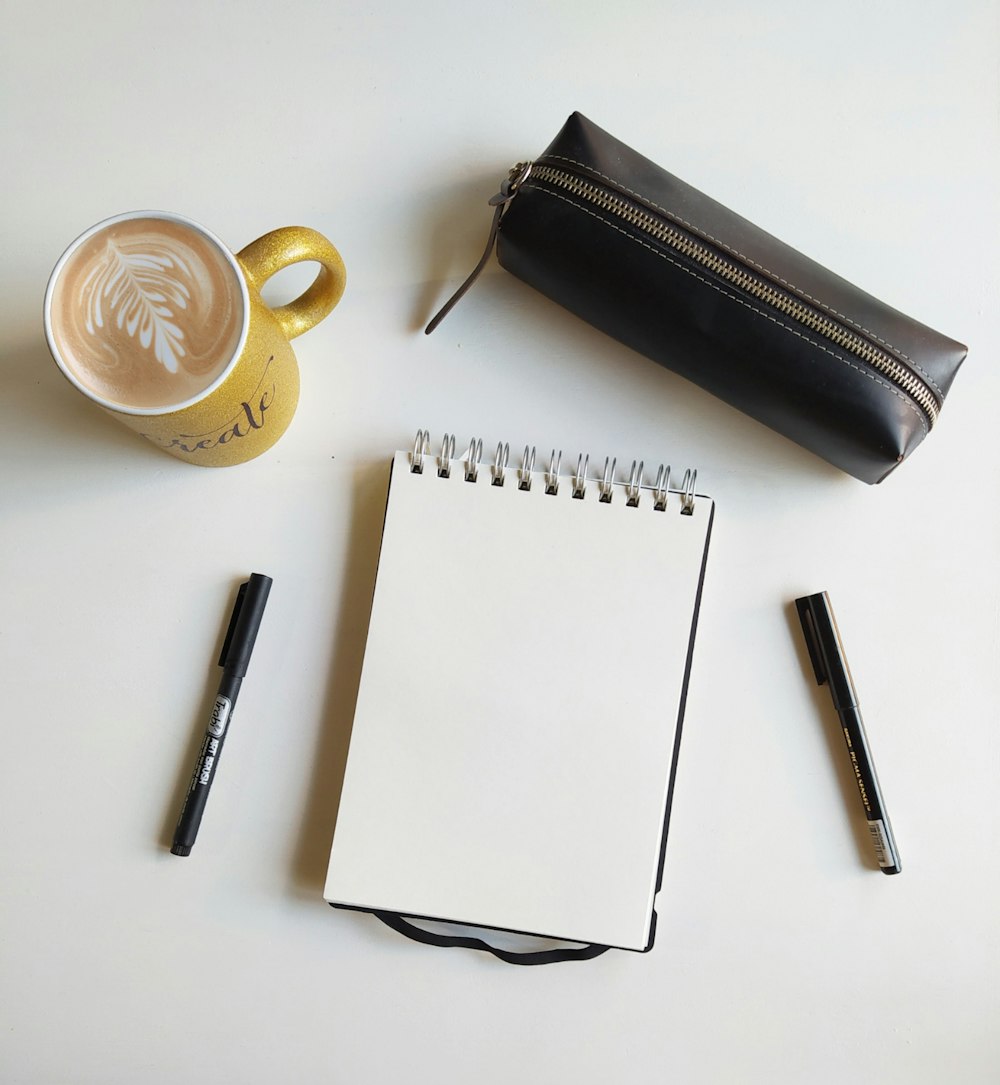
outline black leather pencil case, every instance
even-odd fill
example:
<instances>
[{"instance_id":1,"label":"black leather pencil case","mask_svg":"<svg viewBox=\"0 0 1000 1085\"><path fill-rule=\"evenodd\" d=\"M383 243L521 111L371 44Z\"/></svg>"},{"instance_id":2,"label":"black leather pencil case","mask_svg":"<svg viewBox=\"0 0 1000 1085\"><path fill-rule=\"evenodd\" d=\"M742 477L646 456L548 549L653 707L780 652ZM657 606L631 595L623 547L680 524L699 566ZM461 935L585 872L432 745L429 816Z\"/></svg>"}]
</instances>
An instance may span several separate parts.
<instances>
[{"instance_id":1,"label":"black leather pencil case","mask_svg":"<svg viewBox=\"0 0 1000 1085\"><path fill-rule=\"evenodd\" d=\"M654 164L575 112L539 159L516 166L491 202L495 210L489 246L476 270L428 327L431 332L487 262L495 239L500 265L599 329L686 378L865 482L880 482L919 445L935 423L967 348L876 299Z\"/></svg>"}]
</instances>

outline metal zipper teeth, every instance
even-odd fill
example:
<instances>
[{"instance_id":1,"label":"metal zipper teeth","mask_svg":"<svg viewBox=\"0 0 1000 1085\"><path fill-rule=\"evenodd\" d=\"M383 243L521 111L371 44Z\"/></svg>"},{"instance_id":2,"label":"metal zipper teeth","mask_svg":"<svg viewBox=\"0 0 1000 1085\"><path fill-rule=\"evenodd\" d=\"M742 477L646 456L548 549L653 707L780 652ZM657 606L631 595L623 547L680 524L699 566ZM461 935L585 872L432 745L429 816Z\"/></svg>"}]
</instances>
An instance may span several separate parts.
<instances>
[{"instance_id":1,"label":"metal zipper teeth","mask_svg":"<svg viewBox=\"0 0 1000 1085\"><path fill-rule=\"evenodd\" d=\"M862 336L779 289L741 265L727 258L676 226L606 187L563 170L535 163L530 172L531 181L539 180L566 190L623 220L717 275L728 283L794 320L859 358L899 387L921 407L933 427L939 411L938 401L929 386L907 366Z\"/></svg>"}]
</instances>

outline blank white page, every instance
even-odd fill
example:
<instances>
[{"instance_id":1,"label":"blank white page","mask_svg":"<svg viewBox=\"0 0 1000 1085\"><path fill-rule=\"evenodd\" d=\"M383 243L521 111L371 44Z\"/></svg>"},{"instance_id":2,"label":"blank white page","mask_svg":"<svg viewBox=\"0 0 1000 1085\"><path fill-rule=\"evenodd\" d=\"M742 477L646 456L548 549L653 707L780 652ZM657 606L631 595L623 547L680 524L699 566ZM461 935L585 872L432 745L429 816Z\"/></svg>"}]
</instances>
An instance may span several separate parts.
<instances>
[{"instance_id":1,"label":"blank white page","mask_svg":"<svg viewBox=\"0 0 1000 1085\"><path fill-rule=\"evenodd\" d=\"M655 511L650 490L642 490L639 507L626 507L624 487L616 484L611 503L599 503L597 483L589 482L584 499L574 499L565 476L556 495L545 494L543 473L534 473L530 491L519 490L514 469L502 487L492 485L489 465L480 465L477 482L466 482L462 462L453 461L450 479L437 476L436 459L425 455L423 473L411 472L409 453L395 453L377 580L342 796L324 894L329 902L635 949L648 943L671 768L713 505L709 498L695 498L692 515L680 515L680 497L672 492L665 511Z\"/></svg>"}]
</instances>

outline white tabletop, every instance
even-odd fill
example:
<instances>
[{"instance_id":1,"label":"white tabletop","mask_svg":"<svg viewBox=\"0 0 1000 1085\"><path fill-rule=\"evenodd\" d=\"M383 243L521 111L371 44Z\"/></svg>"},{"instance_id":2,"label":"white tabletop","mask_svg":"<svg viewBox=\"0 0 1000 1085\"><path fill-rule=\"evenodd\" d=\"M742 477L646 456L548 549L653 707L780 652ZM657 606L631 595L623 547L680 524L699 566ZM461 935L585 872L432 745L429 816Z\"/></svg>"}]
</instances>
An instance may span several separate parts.
<instances>
[{"instance_id":1,"label":"white tabletop","mask_svg":"<svg viewBox=\"0 0 1000 1085\"><path fill-rule=\"evenodd\" d=\"M999 9L991 0L876 4L443 4L10 2L0 43L3 226L0 253L0 703L6 744L0 763L0 1079L13 1082L324 1081L351 1082L994 1082L1000 1075L998 725L1000 598L997 427ZM471 951L417 946L364 915L331 911L321 894L365 640L390 455L421 427L496 442L693 465L718 508L687 710L655 950L521 971ZM858 285L972 348L933 435L883 486L864 486L565 313L495 266L432 338L419 327L478 258L496 185L512 162L540 153L573 109ZM45 349L39 312L47 275L65 245L92 222L136 207L182 211L238 247L276 225L309 224L336 242L348 266L349 288L337 312L296 342L304 393L293 426L272 452L248 465L214 472L169 458L90 406L60 375ZM835 602L903 859L901 876L877 874L828 696L812 683L790 601L826 588ZM180 860L167 848L218 674L214 663L235 584L253 570L274 577L272 596L194 853ZM304 281L288 271L268 296L293 296Z\"/></svg>"}]
</instances>

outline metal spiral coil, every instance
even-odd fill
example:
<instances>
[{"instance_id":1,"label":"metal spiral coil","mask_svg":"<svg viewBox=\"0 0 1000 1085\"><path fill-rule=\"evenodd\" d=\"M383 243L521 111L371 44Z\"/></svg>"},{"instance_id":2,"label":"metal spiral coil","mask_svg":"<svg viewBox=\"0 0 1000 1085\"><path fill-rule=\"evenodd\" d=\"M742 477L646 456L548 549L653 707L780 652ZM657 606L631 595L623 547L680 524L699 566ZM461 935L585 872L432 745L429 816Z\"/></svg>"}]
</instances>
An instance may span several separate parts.
<instances>
[{"instance_id":1,"label":"metal spiral coil","mask_svg":"<svg viewBox=\"0 0 1000 1085\"><path fill-rule=\"evenodd\" d=\"M531 486L531 477L534 467L536 451L534 445L530 449L526 444L522 457L521 465L518 471L518 488L521 490L530 490Z\"/></svg>"},{"instance_id":2,"label":"metal spiral coil","mask_svg":"<svg viewBox=\"0 0 1000 1085\"><path fill-rule=\"evenodd\" d=\"M453 434L445 434L443 439L441 451L438 458L438 476L446 478L450 477L451 464L455 454L456 440Z\"/></svg>"},{"instance_id":3,"label":"metal spiral coil","mask_svg":"<svg viewBox=\"0 0 1000 1085\"><path fill-rule=\"evenodd\" d=\"M697 470L686 469L679 489L671 489L671 466L660 464L653 483L646 482L643 461L633 460L627 476L616 478L617 461L616 457L606 457L602 473L590 475L590 454L580 452L575 469L569 475L572 499L585 499L589 483L595 483L599 503L612 503L617 486L623 490L626 508L640 508L644 504L643 492L648 493L652 510L662 512L668 508L671 493L679 497L680 513L687 516L695 514ZM504 487L509 471L519 491L531 491L535 476L536 448L526 444L517 467L511 467L509 443L499 442L489 469L490 485ZM473 438L459 459L462 464L465 482L478 482L483 450L482 438ZM547 465L540 473L545 495L559 495L563 451L552 448ZM430 458L430 431L419 429L409 458L411 473L423 473L425 461ZM456 436L446 433L435 463L438 476L450 479L453 464L456 460Z\"/></svg>"},{"instance_id":4,"label":"metal spiral coil","mask_svg":"<svg viewBox=\"0 0 1000 1085\"><path fill-rule=\"evenodd\" d=\"M559 480L562 458L562 451L560 450L557 455L556 450L552 449L549 466L545 474L545 492L549 495L558 495Z\"/></svg>"},{"instance_id":5,"label":"metal spiral coil","mask_svg":"<svg viewBox=\"0 0 1000 1085\"><path fill-rule=\"evenodd\" d=\"M614 478L614 474L617 463L617 458L612 459L606 458L603 478L599 485L599 501L602 503L610 503L613 495Z\"/></svg>"},{"instance_id":6,"label":"metal spiral coil","mask_svg":"<svg viewBox=\"0 0 1000 1085\"><path fill-rule=\"evenodd\" d=\"M422 473L423 469L423 458L428 453L429 449L430 436L428 431L422 430L418 430L416 436L411 457L411 472L416 473Z\"/></svg>"},{"instance_id":7,"label":"metal spiral coil","mask_svg":"<svg viewBox=\"0 0 1000 1085\"><path fill-rule=\"evenodd\" d=\"M496 450L493 464L491 467L492 481L492 485L497 486L504 486L504 475L509 459L509 444L505 443L499 443Z\"/></svg>"},{"instance_id":8,"label":"metal spiral coil","mask_svg":"<svg viewBox=\"0 0 1000 1085\"><path fill-rule=\"evenodd\" d=\"M589 454L584 455L582 452L579 456L576 470L572 477L573 490L572 497L576 499L583 499L585 495L587 478L587 474L589 466Z\"/></svg>"},{"instance_id":9,"label":"metal spiral coil","mask_svg":"<svg viewBox=\"0 0 1000 1085\"><path fill-rule=\"evenodd\" d=\"M670 474L671 469L669 465L665 467L661 464L658 471L653 489L654 510L659 511L665 511L667 504L669 488Z\"/></svg>"},{"instance_id":10,"label":"metal spiral coil","mask_svg":"<svg viewBox=\"0 0 1000 1085\"><path fill-rule=\"evenodd\" d=\"M692 515L694 506L695 489L697 477L697 471L692 469L688 469L685 474L682 485L681 508L682 515Z\"/></svg>"},{"instance_id":11,"label":"metal spiral coil","mask_svg":"<svg viewBox=\"0 0 1000 1085\"><path fill-rule=\"evenodd\" d=\"M476 482L478 479L478 469L481 462L482 456L483 443L481 438L473 438L470 443L469 447L463 455L463 459L465 462L465 481L470 482Z\"/></svg>"},{"instance_id":12,"label":"metal spiral coil","mask_svg":"<svg viewBox=\"0 0 1000 1085\"><path fill-rule=\"evenodd\" d=\"M630 473L629 478L625 486L626 496L626 505L630 507L638 507L642 483L643 471L644 465L643 461L637 462L633 460Z\"/></svg>"}]
</instances>

